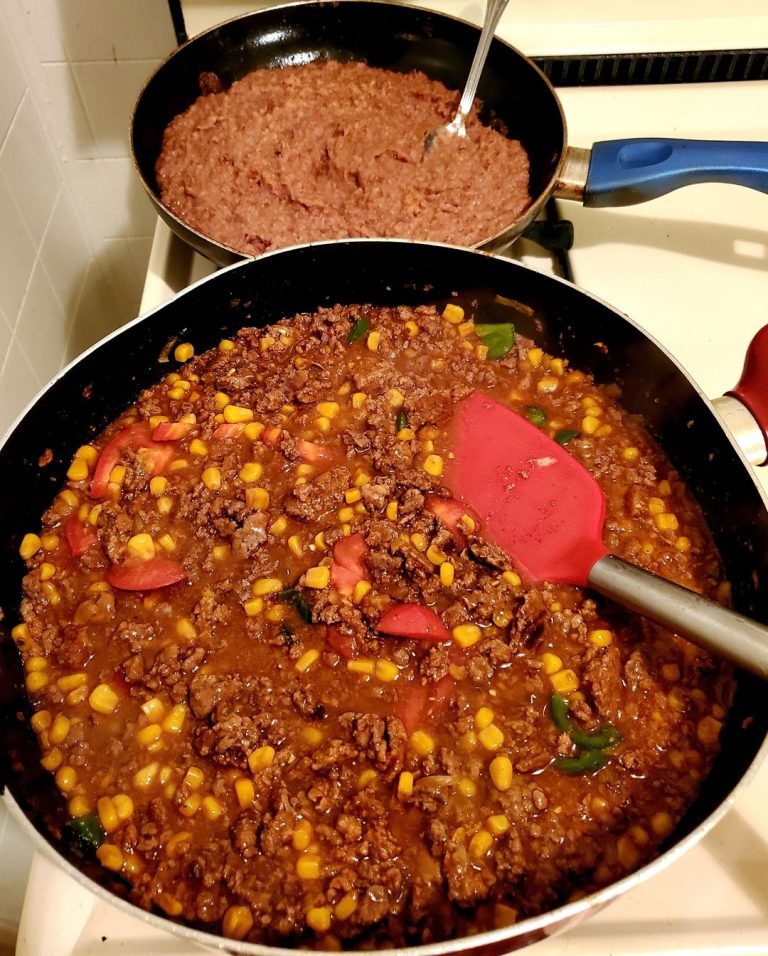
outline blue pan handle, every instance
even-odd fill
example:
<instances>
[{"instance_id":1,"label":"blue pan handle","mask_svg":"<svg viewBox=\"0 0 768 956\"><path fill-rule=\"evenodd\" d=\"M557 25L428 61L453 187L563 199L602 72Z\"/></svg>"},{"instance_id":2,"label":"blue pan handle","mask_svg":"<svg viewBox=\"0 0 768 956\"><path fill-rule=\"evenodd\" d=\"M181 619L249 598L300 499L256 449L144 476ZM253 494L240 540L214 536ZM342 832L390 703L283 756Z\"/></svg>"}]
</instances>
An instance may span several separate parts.
<instances>
[{"instance_id":1,"label":"blue pan handle","mask_svg":"<svg viewBox=\"0 0 768 956\"><path fill-rule=\"evenodd\" d=\"M713 141L655 138L638 138L598 142L592 148L583 201L586 206L602 207L631 205L656 198L682 186L713 182L736 184L768 193L768 143L736 141Z\"/></svg>"}]
</instances>

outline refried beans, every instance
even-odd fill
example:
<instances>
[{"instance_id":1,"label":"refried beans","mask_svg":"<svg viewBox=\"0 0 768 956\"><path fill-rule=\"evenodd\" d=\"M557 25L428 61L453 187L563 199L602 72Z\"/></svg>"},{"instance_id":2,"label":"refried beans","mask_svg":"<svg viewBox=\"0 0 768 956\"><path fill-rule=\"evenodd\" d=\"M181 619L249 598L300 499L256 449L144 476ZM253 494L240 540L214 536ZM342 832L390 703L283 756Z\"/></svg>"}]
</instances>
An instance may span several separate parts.
<instances>
[{"instance_id":1,"label":"refried beans","mask_svg":"<svg viewBox=\"0 0 768 956\"><path fill-rule=\"evenodd\" d=\"M255 71L233 84L227 91L206 93L167 126L156 170L162 201L184 222L212 239L245 254L259 254L267 250L305 242L350 237L397 237L474 245L494 235L516 220L531 203L528 191L529 162L522 144L479 122L476 106L467 122L468 137L443 144L424 157L424 134L453 118L458 94L419 72L397 73L357 63L328 61L290 68Z\"/></svg>"}]
</instances>

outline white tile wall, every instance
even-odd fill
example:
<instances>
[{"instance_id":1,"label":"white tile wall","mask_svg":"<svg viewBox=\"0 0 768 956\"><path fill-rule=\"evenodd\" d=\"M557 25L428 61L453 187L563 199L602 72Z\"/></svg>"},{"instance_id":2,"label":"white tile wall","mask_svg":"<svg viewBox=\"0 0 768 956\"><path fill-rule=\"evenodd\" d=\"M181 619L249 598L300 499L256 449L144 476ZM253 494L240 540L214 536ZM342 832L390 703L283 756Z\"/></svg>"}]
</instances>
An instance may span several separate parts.
<instances>
[{"instance_id":1,"label":"white tile wall","mask_svg":"<svg viewBox=\"0 0 768 956\"><path fill-rule=\"evenodd\" d=\"M1 0L0 5L0 435L37 390L80 350L136 314L155 221L151 206L137 180L129 158L128 135L131 108L147 76L176 45L169 13L164 0Z\"/></svg>"}]
</instances>

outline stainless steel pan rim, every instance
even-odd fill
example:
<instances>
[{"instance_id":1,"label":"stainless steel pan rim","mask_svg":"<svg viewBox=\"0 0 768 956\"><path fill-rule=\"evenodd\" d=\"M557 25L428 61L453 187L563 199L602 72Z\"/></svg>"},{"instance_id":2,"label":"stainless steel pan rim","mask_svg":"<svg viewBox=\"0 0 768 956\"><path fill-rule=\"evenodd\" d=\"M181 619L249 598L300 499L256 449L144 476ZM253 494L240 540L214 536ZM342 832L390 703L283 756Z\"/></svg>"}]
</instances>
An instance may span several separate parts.
<instances>
[{"instance_id":1,"label":"stainless steel pan rim","mask_svg":"<svg viewBox=\"0 0 768 956\"><path fill-rule=\"evenodd\" d=\"M479 951L485 956L494 956L525 946L573 927L617 897L658 873L678 859L700 840L720 821L751 782L768 754L767 737L727 795L697 826L656 858L635 872L591 895L511 926L457 939L418 946L375 951L392 956L439 956L450 953ZM229 940L153 914L114 894L91 879L66 860L33 825L7 787L2 796L9 811L39 852L57 864L70 877L101 900L159 930L173 933L199 946L258 956L293 956L295 949ZM31 409L51 387L91 354L129 329L149 320L172 302L183 299L196 289L244 266L242 260L200 280L159 306L106 336L75 359L38 393L9 429L0 444L0 450ZM375 239L360 238L300 245L267 252L251 261L256 262L292 252L319 247L392 244L443 249L466 256L487 256L503 263L505 270L534 271L521 264L460 246L389 238ZM558 277L546 276L546 280L559 283L616 314L669 358L699 397L711 409L711 403L685 370L663 346L631 319L597 297ZM764 507L768 509L768 500L739 447L727 430L722 430L758 491Z\"/></svg>"}]
</instances>

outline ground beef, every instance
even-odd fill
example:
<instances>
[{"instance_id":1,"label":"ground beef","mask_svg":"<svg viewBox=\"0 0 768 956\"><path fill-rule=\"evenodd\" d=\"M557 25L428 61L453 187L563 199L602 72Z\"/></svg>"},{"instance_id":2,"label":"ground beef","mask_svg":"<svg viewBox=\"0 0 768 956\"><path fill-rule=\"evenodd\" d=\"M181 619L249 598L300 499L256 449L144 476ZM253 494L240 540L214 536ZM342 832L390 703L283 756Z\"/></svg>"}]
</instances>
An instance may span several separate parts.
<instances>
[{"instance_id":1,"label":"ground beef","mask_svg":"<svg viewBox=\"0 0 768 956\"><path fill-rule=\"evenodd\" d=\"M479 123L476 105L467 123L468 137L443 142L425 156L424 135L452 118L459 95L420 73L396 73L358 63L333 61L252 72L225 91L205 94L167 126L156 170L162 200L176 215L206 235L247 255L308 241L356 236L395 236L472 245L489 238L516 220L530 204L528 189L529 161L521 144Z\"/></svg>"}]
</instances>

